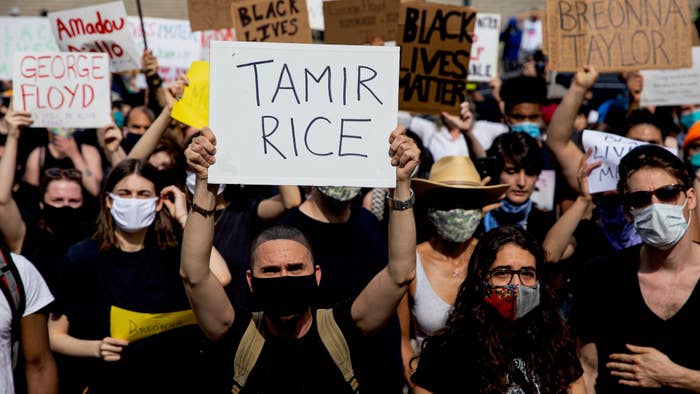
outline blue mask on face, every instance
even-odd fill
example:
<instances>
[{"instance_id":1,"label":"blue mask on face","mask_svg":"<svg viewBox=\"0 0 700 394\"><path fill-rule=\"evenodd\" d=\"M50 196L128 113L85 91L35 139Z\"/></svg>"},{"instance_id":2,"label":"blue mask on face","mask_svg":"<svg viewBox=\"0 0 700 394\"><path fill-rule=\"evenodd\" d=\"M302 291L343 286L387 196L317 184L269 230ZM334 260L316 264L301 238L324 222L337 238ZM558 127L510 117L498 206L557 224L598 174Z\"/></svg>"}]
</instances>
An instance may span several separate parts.
<instances>
[{"instance_id":1,"label":"blue mask on face","mask_svg":"<svg viewBox=\"0 0 700 394\"><path fill-rule=\"evenodd\" d=\"M541 136L541 131L539 125L535 123L529 122L524 122L522 123L513 124L511 127L512 132L523 132L527 134L536 139L539 139Z\"/></svg>"},{"instance_id":2,"label":"blue mask on face","mask_svg":"<svg viewBox=\"0 0 700 394\"><path fill-rule=\"evenodd\" d=\"M681 118L681 123L686 129L690 129L696 122L700 120L700 110L696 110L696 111L686 114L682 115Z\"/></svg>"},{"instance_id":3,"label":"blue mask on face","mask_svg":"<svg viewBox=\"0 0 700 394\"><path fill-rule=\"evenodd\" d=\"M690 163L692 171L692 175L696 174L700 168L700 153L695 153L690 159Z\"/></svg>"},{"instance_id":4,"label":"blue mask on face","mask_svg":"<svg viewBox=\"0 0 700 394\"><path fill-rule=\"evenodd\" d=\"M121 111L117 111L113 112L113 118L116 126L121 129L124 126L125 118Z\"/></svg>"}]
</instances>

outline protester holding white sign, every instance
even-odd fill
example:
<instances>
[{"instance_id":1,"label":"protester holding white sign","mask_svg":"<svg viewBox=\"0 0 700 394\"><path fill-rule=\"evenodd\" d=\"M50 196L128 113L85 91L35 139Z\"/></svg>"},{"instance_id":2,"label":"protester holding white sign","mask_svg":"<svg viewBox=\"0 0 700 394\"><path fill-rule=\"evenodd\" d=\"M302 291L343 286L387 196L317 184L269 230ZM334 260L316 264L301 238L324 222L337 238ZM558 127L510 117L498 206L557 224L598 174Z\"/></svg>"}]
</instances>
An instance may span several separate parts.
<instances>
[{"instance_id":1,"label":"protester holding white sign","mask_svg":"<svg viewBox=\"0 0 700 394\"><path fill-rule=\"evenodd\" d=\"M399 51L396 47L346 46L241 42L212 42L210 81L210 127L216 131L220 154L209 175L211 183L256 184L284 184L387 187L395 183L393 170L386 160L386 143L389 133L397 124Z\"/></svg>"},{"instance_id":2,"label":"protester holding white sign","mask_svg":"<svg viewBox=\"0 0 700 394\"><path fill-rule=\"evenodd\" d=\"M79 52L102 52L109 55L111 71L116 72L140 69L140 55L137 50L127 22L127 17L123 2L115 2L50 13L48 15L54 35L62 51Z\"/></svg>"},{"instance_id":3,"label":"protester holding white sign","mask_svg":"<svg viewBox=\"0 0 700 394\"><path fill-rule=\"evenodd\" d=\"M639 141L613 134L590 130L584 130L582 138L583 146L585 150L592 148L593 152L587 161L591 162L602 161L602 165L600 167L593 169L588 179L590 193L597 193L616 189L619 178L617 167L622 157L634 148L645 143Z\"/></svg>"},{"instance_id":4,"label":"protester holding white sign","mask_svg":"<svg viewBox=\"0 0 700 394\"><path fill-rule=\"evenodd\" d=\"M99 53L16 53L14 58L13 89L14 105L16 110L31 112L35 127L72 127L91 128L102 127L111 122L110 105L110 75L107 55Z\"/></svg>"}]
</instances>

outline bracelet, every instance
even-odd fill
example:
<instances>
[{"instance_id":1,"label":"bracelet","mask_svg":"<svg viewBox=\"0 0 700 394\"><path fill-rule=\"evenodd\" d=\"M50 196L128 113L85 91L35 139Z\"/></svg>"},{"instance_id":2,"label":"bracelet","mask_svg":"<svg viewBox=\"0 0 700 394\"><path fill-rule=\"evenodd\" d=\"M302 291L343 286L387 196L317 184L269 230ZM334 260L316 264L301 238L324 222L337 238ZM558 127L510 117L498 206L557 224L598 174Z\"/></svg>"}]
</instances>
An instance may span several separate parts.
<instances>
[{"instance_id":1,"label":"bracelet","mask_svg":"<svg viewBox=\"0 0 700 394\"><path fill-rule=\"evenodd\" d=\"M411 208L415 203L415 196L414 191L410 188L410 197L406 201L397 200L393 199L389 193L386 194L386 199L390 206L392 210L405 210Z\"/></svg>"},{"instance_id":2,"label":"bracelet","mask_svg":"<svg viewBox=\"0 0 700 394\"><path fill-rule=\"evenodd\" d=\"M191 209L194 212L198 213L204 217L205 218L207 218L215 213L216 209L207 210L193 202Z\"/></svg>"}]
</instances>

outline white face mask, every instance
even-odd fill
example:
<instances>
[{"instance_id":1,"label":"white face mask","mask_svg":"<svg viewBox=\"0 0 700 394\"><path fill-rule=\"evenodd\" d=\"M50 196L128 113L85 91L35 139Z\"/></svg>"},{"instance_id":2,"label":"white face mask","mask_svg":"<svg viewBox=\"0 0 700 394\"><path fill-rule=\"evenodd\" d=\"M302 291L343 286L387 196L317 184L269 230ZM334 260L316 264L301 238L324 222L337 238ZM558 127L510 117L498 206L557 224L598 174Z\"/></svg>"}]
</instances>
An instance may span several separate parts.
<instances>
[{"instance_id":1,"label":"white face mask","mask_svg":"<svg viewBox=\"0 0 700 394\"><path fill-rule=\"evenodd\" d=\"M189 191L194 196L196 181L196 172L186 171L186 186ZM223 193L225 189L226 185L224 184L220 184L218 189L217 191L217 195L219 195Z\"/></svg>"},{"instance_id":2,"label":"white face mask","mask_svg":"<svg viewBox=\"0 0 700 394\"><path fill-rule=\"evenodd\" d=\"M143 199L135 198L124 198L108 193L112 200L111 214L117 225L122 230L131 233L139 231L150 226L154 221L156 213L156 204L159 198L157 197Z\"/></svg>"},{"instance_id":3,"label":"white face mask","mask_svg":"<svg viewBox=\"0 0 700 394\"><path fill-rule=\"evenodd\" d=\"M634 227L644 243L662 250L668 250L676 244L686 232L689 225L684 216L683 211L687 204L687 197L685 201L682 205L667 204L656 203L644 208L631 211L634 221Z\"/></svg>"}]
</instances>

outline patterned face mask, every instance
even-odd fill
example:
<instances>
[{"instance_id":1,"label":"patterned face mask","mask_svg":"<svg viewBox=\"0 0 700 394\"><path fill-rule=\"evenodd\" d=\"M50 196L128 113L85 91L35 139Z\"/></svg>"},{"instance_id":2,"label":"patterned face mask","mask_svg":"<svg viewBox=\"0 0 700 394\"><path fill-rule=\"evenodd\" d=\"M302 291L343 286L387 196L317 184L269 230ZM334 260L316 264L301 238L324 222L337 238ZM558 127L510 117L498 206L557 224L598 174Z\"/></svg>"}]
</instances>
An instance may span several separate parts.
<instances>
[{"instance_id":1,"label":"patterned face mask","mask_svg":"<svg viewBox=\"0 0 700 394\"><path fill-rule=\"evenodd\" d=\"M465 210L466 209L437 210L432 208L428 210L428 216L430 220L435 226L439 235L444 239L452 242L461 243L471 238L476 230L482 218L482 213L481 209Z\"/></svg>"},{"instance_id":2,"label":"patterned face mask","mask_svg":"<svg viewBox=\"0 0 700 394\"><path fill-rule=\"evenodd\" d=\"M331 186L318 186L318 190L326 196L339 201L343 202L350 201L360 193L361 188L357 187Z\"/></svg>"},{"instance_id":3,"label":"patterned face mask","mask_svg":"<svg viewBox=\"0 0 700 394\"><path fill-rule=\"evenodd\" d=\"M490 305L504 318L510 320L516 320L521 318L526 315L538 306L540 302L540 286L539 283L534 287L523 286L519 284L511 284L504 286L487 287L486 294L484 299L486 303Z\"/></svg>"}]
</instances>

